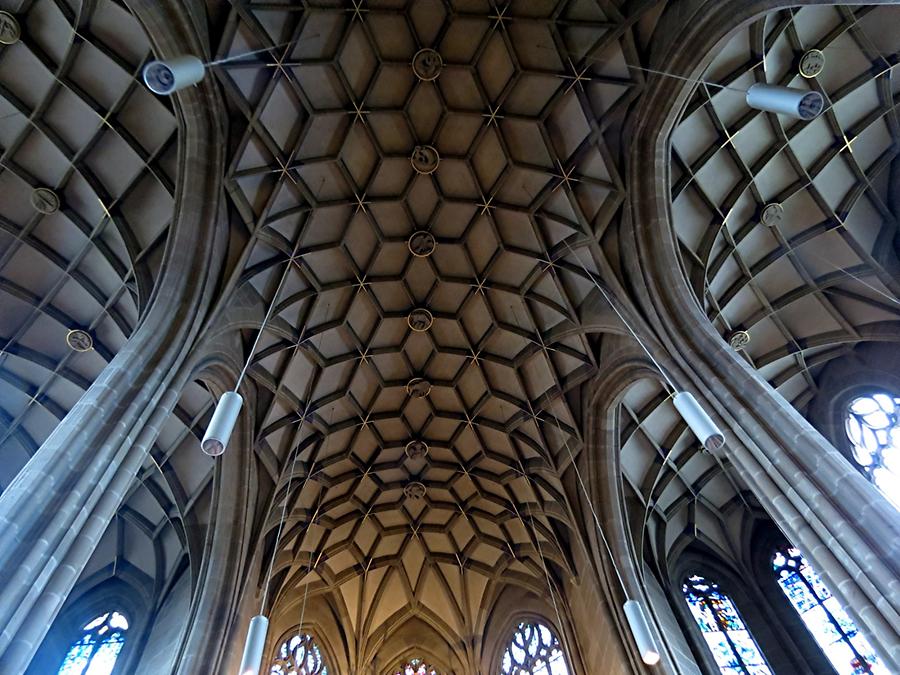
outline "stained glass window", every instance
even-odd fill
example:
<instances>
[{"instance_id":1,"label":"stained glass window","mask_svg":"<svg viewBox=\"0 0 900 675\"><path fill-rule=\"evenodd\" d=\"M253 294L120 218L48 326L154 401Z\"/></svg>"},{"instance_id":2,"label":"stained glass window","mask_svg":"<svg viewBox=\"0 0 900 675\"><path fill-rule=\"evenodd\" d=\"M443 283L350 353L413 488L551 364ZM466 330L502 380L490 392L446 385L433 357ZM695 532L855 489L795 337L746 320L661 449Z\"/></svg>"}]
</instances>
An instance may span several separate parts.
<instances>
[{"instance_id":1,"label":"stained glass window","mask_svg":"<svg viewBox=\"0 0 900 675\"><path fill-rule=\"evenodd\" d=\"M854 675L859 674L888 675L887 669L880 664L871 646L824 584L816 571L809 564L797 548L785 548L774 553L772 563L780 586L839 675Z\"/></svg>"},{"instance_id":2,"label":"stained glass window","mask_svg":"<svg viewBox=\"0 0 900 675\"><path fill-rule=\"evenodd\" d=\"M309 634L301 633L294 636L282 643L271 668L270 675L329 675L320 650L313 637Z\"/></svg>"},{"instance_id":3,"label":"stained glass window","mask_svg":"<svg viewBox=\"0 0 900 675\"><path fill-rule=\"evenodd\" d=\"M111 675L125 642L125 634L129 626L126 617L119 612L111 611L98 616L83 626L81 637L71 645L65 658L58 671L58 675Z\"/></svg>"},{"instance_id":4,"label":"stained glass window","mask_svg":"<svg viewBox=\"0 0 900 675\"><path fill-rule=\"evenodd\" d=\"M569 671L558 639L549 627L540 623L519 623L503 656L501 663L501 675L569 675Z\"/></svg>"},{"instance_id":5,"label":"stained glass window","mask_svg":"<svg viewBox=\"0 0 900 675\"><path fill-rule=\"evenodd\" d=\"M398 669L396 675L437 675L436 670L430 666L424 661L415 657Z\"/></svg>"},{"instance_id":6,"label":"stained glass window","mask_svg":"<svg viewBox=\"0 0 900 675\"><path fill-rule=\"evenodd\" d=\"M717 584L699 575L693 575L687 579L683 586L683 592L693 616L696 621L721 672L727 675L772 675L762 654L731 599L720 590Z\"/></svg>"},{"instance_id":7,"label":"stained glass window","mask_svg":"<svg viewBox=\"0 0 900 675\"><path fill-rule=\"evenodd\" d=\"M900 508L900 397L883 392L855 398L848 407L845 427L852 446L855 461L863 468L870 479L896 507Z\"/></svg>"}]
</instances>

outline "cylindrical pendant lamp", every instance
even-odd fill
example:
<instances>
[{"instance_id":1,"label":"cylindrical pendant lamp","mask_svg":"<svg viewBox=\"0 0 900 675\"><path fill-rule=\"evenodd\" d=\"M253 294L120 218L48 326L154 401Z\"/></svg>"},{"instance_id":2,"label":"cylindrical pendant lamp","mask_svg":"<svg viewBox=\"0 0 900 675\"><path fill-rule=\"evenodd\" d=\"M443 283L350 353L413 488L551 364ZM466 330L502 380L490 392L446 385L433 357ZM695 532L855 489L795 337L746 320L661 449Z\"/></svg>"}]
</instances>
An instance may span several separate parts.
<instances>
[{"instance_id":1,"label":"cylindrical pendant lamp","mask_svg":"<svg viewBox=\"0 0 900 675\"><path fill-rule=\"evenodd\" d=\"M825 102L822 94L816 91L805 90L761 83L757 83L751 86L746 94L746 102L750 107L760 110L788 115L806 121L813 120L823 111Z\"/></svg>"},{"instance_id":2,"label":"cylindrical pendant lamp","mask_svg":"<svg viewBox=\"0 0 900 675\"><path fill-rule=\"evenodd\" d=\"M644 663L648 665L656 665L660 659L659 651L653 639L642 605L636 600L627 600L623 607L627 619L633 636Z\"/></svg>"},{"instance_id":3,"label":"cylindrical pendant lamp","mask_svg":"<svg viewBox=\"0 0 900 675\"><path fill-rule=\"evenodd\" d=\"M708 451L716 450L724 446L724 435L715 423L689 392L677 392L673 398L673 403L683 419Z\"/></svg>"},{"instance_id":4,"label":"cylindrical pendant lamp","mask_svg":"<svg viewBox=\"0 0 900 675\"><path fill-rule=\"evenodd\" d=\"M201 443L201 448L208 456L219 456L224 452L242 407L242 397L234 391L224 393L219 400Z\"/></svg>"},{"instance_id":5,"label":"cylindrical pendant lamp","mask_svg":"<svg viewBox=\"0 0 900 675\"><path fill-rule=\"evenodd\" d=\"M151 61L143 68L143 78L146 85L153 92L160 95L170 95L176 91L197 83L203 79L205 70L203 62L195 56L189 55L184 55L169 59Z\"/></svg>"},{"instance_id":6,"label":"cylindrical pendant lamp","mask_svg":"<svg viewBox=\"0 0 900 675\"><path fill-rule=\"evenodd\" d=\"M263 655L266 640L269 621L266 616L260 615L252 617L249 627L247 638L239 672L240 675L258 675Z\"/></svg>"}]
</instances>

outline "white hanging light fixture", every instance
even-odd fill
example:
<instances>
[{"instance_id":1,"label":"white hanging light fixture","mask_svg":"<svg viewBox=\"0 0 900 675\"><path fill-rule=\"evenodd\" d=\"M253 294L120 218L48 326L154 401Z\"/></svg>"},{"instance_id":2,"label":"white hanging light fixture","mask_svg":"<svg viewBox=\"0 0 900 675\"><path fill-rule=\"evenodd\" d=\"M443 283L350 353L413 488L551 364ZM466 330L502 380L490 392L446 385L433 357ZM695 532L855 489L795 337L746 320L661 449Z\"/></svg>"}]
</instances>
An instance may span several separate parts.
<instances>
[{"instance_id":1,"label":"white hanging light fixture","mask_svg":"<svg viewBox=\"0 0 900 675\"><path fill-rule=\"evenodd\" d=\"M603 296L614 312L657 369L665 382L673 393L673 402L679 413L692 431L709 451L717 450L724 445L724 436L721 431L692 395L687 392L680 392L636 332L630 325L609 296L604 288L587 268L576 251L569 245L567 240L563 240L567 247L594 285Z\"/></svg>"},{"instance_id":2,"label":"white hanging light fixture","mask_svg":"<svg viewBox=\"0 0 900 675\"><path fill-rule=\"evenodd\" d=\"M247 358L240 373L233 390L222 395L217 404L214 412L201 443L201 450L209 456L218 456L224 453L242 407L243 399L237 392L252 360L261 337L269 321L291 266L299 249L300 239L298 239L291 256L288 260L282 275Z\"/></svg>"},{"instance_id":3,"label":"white hanging light fixture","mask_svg":"<svg viewBox=\"0 0 900 675\"><path fill-rule=\"evenodd\" d=\"M629 64L630 68L680 80L702 84L720 89L744 94L747 105L754 109L791 116L798 119L809 121L814 119L824 111L825 98L820 92L764 83L756 83L746 90L730 86L707 81L703 79L680 76L658 70Z\"/></svg>"},{"instance_id":4,"label":"white hanging light fixture","mask_svg":"<svg viewBox=\"0 0 900 675\"><path fill-rule=\"evenodd\" d=\"M197 83L203 79L205 72L205 66L202 60L192 55L183 55L164 60L155 60L146 64L143 70L143 78L146 85L153 92L160 95L170 95L175 92Z\"/></svg>"},{"instance_id":5,"label":"white hanging light fixture","mask_svg":"<svg viewBox=\"0 0 900 675\"><path fill-rule=\"evenodd\" d=\"M219 400L201 443L201 449L205 454L216 457L222 454L226 447L241 410L243 399L236 391L230 391L223 394Z\"/></svg>"},{"instance_id":6,"label":"white hanging light fixture","mask_svg":"<svg viewBox=\"0 0 900 675\"><path fill-rule=\"evenodd\" d=\"M207 67L218 65L282 47L287 47L299 43L302 39L298 39L254 50L249 52L238 54L207 63L192 55L180 55L167 59L154 60L146 64L142 72L143 79L147 87L156 94L163 95L170 95L175 92L197 83L203 79Z\"/></svg>"},{"instance_id":7,"label":"white hanging light fixture","mask_svg":"<svg viewBox=\"0 0 900 675\"><path fill-rule=\"evenodd\" d=\"M259 675L267 634L269 622L268 618L263 615L257 615L252 618L250 622L246 641L242 659L239 671L240 675Z\"/></svg>"},{"instance_id":8,"label":"white hanging light fixture","mask_svg":"<svg viewBox=\"0 0 900 675\"><path fill-rule=\"evenodd\" d=\"M661 656L642 605L636 600L628 598L622 607L642 660L646 665L655 665L660 661ZM616 563L616 559L605 533L583 479L576 460L559 420L554 416L557 428L562 438L577 480L589 507L598 533L608 553L611 565L625 598L629 596L628 589ZM625 325L631 329L594 278L582 264L584 270L594 282ZM540 343L541 348L549 360L550 356L546 344ZM576 253L569 245L569 249L580 263L582 262ZM631 331L637 341L646 349L636 334ZM648 350L648 357L660 368ZM663 378L668 381L666 374L660 369ZM524 466L522 470L524 476Z\"/></svg>"},{"instance_id":9,"label":"white hanging light fixture","mask_svg":"<svg viewBox=\"0 0 900 675\"><path fill-rule=\"evenodd\" d=\"M707 450L712 451L720 449L724 444L725 440L722 432L711 418L699 404L690 392L676 392L673 397L673 404L685 422Z\"/></svg>"},{"instance_id":10,"label":"white hanging light fixture","mask_svg":"<svg viewBox=\"0 0 900 675\"><path fill-rule=\"evenodd\" d=\"M807 121L813 120L821 114L824 109L825 103L823 95L819 92L762 83L756 83L749 88L746 93L746 101L749 106L758 110L787 115L799 119Z\"/></svg>"},{"instance_id":11,"label":"white hanging light fixture","mask_svg":"<svg viewBox=\"0 0 900 675\"><path fill-rule=\"evenodd\" d=\"M656 665L660 660L659 650L653 639L642 605L637 600L629 599L624 604L623 608L630 628L643 662L648 665Z\"/></svg>"}]
</instances>

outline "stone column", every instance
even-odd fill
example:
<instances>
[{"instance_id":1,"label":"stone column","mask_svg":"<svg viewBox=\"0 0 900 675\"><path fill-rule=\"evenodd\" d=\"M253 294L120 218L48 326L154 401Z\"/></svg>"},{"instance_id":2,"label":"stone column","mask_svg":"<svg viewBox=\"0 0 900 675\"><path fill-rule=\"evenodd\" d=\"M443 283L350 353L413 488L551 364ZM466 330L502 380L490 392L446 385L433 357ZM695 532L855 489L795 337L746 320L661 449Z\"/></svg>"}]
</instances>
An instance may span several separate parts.
<instances>
[{"instance_id":1,"label":"stone column","mask_svg":"<svg viewBox=\"0 0 900 675\"><path fill-rule=\"evenodd\" d=\"M632 190L633 225L629 269L643 310L682 373L675 375L681 386L691 390L725 427L728 443L724 452L778 526L806 554L878 652L889 672L900 672L900 514L868 481L846 464L846 460L778 394L725 344L699 307L681 271L670 215L670 137L693 86L687 82L664 77L652 79L633 121L629 177ZM778 0L742 0L725 3L714 0L685 0L672 6L674 21L660 31L674 39L660 41L650 65L682 77L698 78L720 39L761 14L789 4L824 4Z\"/></svg>"},{"instance_id":2,"label":"stone column","mask_svg":"<svg viewBox=\"0 0 900 675\"><path fill-rule=\"evenodd\" d=\"M211 81L178 93L175 101L179 119L179 165L174 217L157 285L148 309L130 339L0 497L0 673L22 673L25 669L120 504L166 417L178 400L181 384L178 373L209 307L219 269L213 247L219 218L224 145L221 104ZM176 0L142 0L131 3L162 56L170 56L187 51L202 53L188 18L178 19L184 10Z\"/></svg>"},{"instance_id":3,"label":"stone column","mask_svg":"<svg viewBox=\"0 0 900 675\"><path fill-rule=\"evenodd\" d=\"M252 532L254 495L257 482L253 467L254 459L250 418L247 405L232 436L229 450L216 464L212 504L214 509L209 526L201 570L191 607L189 622L174 672L185 675L192 675L202 672L220 672L227 656L228 634L239 606L247 578L251 573L246 563L252 555L252 543L257 541ZM240 651L244 644L239 641L232 646L233 651Z\"/></svg>"},{"instance_id":4,"label":"stone column","mask_svg":"<svg viewBox=\"0 0 900 675\"><path fill-rule=\"evenodd\" d=\"M588 506L583 507L591 526L592 541L604 573L605 589L611 600L622 640L631 657L634 672L664 673L668 675L697 674L699 669L667 604L661 608L657 596L648 587L648 568L639 569L632 532L628 528L620 454L621 447L617 406L630 386L641 379L659 380L659 373L627 334L617 338L607 335L604 339L604 353L598 365L598 374L584 394L586 445L581 472L609 548L602 540ZM621 607L626 599L636 599L644 605L652 635L660 651L660 662L652 667L644 666ZM624 302L620 309L632 326L640 327L641 322ZM615 332L624 331L618 321Z\"/></svg>"}]
</instances>

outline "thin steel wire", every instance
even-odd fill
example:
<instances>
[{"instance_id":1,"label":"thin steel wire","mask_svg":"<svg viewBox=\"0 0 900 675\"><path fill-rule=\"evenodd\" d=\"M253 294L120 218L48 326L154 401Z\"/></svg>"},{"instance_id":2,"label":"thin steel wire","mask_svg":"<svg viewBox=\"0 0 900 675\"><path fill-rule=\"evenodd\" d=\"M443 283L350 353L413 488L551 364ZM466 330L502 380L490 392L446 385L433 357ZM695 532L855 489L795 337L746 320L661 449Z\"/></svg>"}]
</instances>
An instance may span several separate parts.
<instances>
[{"instance_id":1,"label":"thin steel wire","mask_svg":"<svg viewBox=\"0 0 900 675\"><path fill-rule=\"evenodd\" d=\"M298 237L291 255L286 262L285 268L268 308L247 358L240 373L233 390L236 393L248 369L260 340L263 333L269 321L281 291L292 265L296 260L302 237Z\"/></svg>"}]
</instances>

